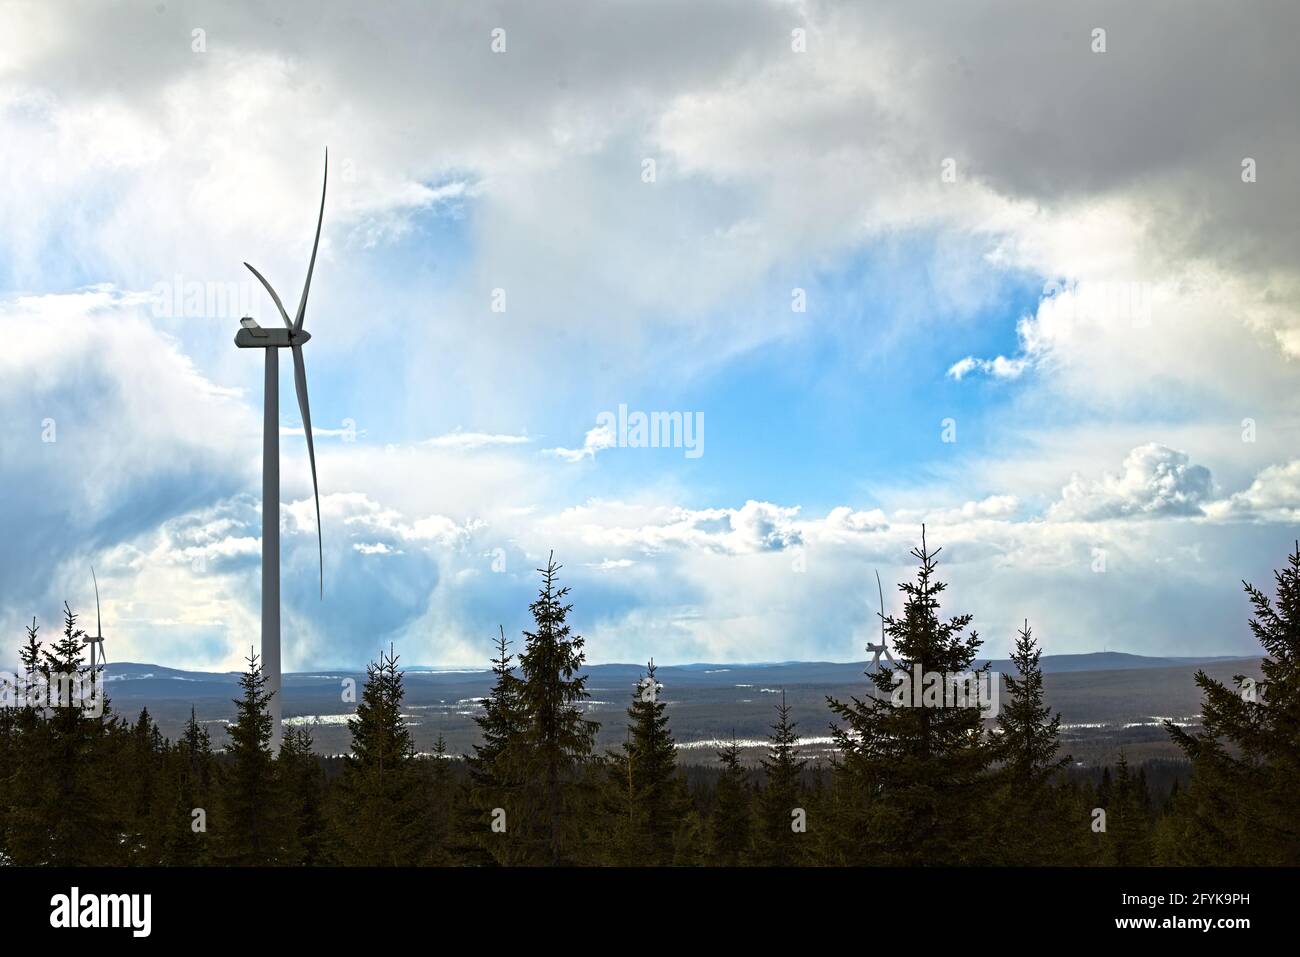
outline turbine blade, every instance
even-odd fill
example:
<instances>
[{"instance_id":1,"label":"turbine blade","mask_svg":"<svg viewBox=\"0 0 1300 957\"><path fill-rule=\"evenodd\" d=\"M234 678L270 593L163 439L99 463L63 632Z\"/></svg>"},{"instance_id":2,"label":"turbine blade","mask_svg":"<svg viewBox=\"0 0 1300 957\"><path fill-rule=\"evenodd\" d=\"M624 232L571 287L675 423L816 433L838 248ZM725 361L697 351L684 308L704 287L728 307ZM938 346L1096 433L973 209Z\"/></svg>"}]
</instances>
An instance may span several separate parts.
<instances>
[{"instance_id":1,"label":"turbine blade","mask_svg":"<svg viewBox=\"0 0 1300 957\"><path fill-rule=\"evenodd\" d=\"M245 262L244 264L256 277L262 284L269 294L277 308L287 328L292 330L292 324L282 303L279 296L261 273L249 263Z\"/></svg>"},{"instance_id":2,"label":"turbine blade","mask_svg":"<svg viewBox=\"0 0 1300 957\"><path fill-rule=\"evenodd\" d=\"M97 579L92 565L92 577L95 586L97 617L97 636L102 636L102 621L100 611L100 603L97 585Z\"/></svg>"},{"instance_id":3,"label":"turbine blade","mask_svg":"<svg viewBox=\"0 0 1300 957\"><path fill-rule=\"evenodd\" d=\"M293 331L299 331L303 328L307 301L315 263L323 219L328 175L328 150L325 152L325 168L318 222L308 271L301 297L300 303L293 326Z\"/></svg>"},{"instance_id":4,"label":"turbine blade","mask_svg":"<svg viewBox=\"0 0 1300 957\"><path fill-rule=\"evenodd\" d=\"M885 617L883 599L883 591L878 570L875 573L877 580L880 603L880 609L879 616L881 620L882 648L886 645L885 622Z\"/></svg>"},{"instance_id":5,"label":"turbine blade","mask_svg":"<svg viewBox=\"0 0 1300 957\"><path fill-rule=\"evenodd\" d=\"M296 390L307 443L312 475L318 530L318 553L320 564L320 593L323 600L323 546L315 456L304 363L301 345L293 345L292 349Z\"/></svg>"}]
</instances>

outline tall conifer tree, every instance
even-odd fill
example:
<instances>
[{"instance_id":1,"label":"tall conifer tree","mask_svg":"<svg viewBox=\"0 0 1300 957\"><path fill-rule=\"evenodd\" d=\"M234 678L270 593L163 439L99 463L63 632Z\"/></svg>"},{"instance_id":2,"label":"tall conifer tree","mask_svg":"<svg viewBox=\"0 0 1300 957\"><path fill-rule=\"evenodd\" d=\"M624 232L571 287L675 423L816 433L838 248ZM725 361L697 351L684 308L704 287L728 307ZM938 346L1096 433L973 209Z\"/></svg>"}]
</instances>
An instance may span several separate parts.
<instances>
[{"instance_id":1,"label":"tall conifer tree","mask_svg":"<svg viewBox=\"0 0 1300 957\"><path fill-rule=\"evenodd\" d=\"M47 862L57 866L98 865L123 863L123 851L114 826L114 795L105 740L113 725L106 701L101 715L94 716L84 709L76 691L88 687L89 669L83 664L84 632L77 627L77 617L65 602L63 634L43 652L41 668L50 684L50 713L44 724L51 790L45 807L50 841Z\"/></svg>"},{"instance_id":2,"label":"tall conifer tree","mask_svg":"<svg viewBox=\"0 0 1300 957\"><path fill-rule=\"evenodd\" d=\"M1132 773L1125 754L1120 752L1112 785L1106 797L1106 829L1103 842L1105 863L1121 867L1144 866L1152 864L1152 824L1149 812L1149 798L1144 777Z\"/></svg>"},{"instance_id":3,"label":"tall conifer tree","mask_svg":"<svg viewBox=\"0 0 1300 957\"><path fill-rule=\"evenodd\" d=\"M218 812L213 822L215 858L219 863L233 865L267 865L279 862L284 821L271 750L271 717L268 706L273 693L267 687L268 681L257 654L250 650L248 670L240 676L241 699L234 699L236 719L228 728L227 760L222 769L218 790Z\"/></svg>"},{"instance_id":4,"label":"tall conifer tree","mask_svg":"<svg viewBox=\"0 0 1300 957\"><path fill-rule=\"evenodd\" d=\"M795 830L799 812L806 816L806 808L802 799L802 772L808 761L800 757L795 723L791 719L791 708L782 689L780 703L777 707L777 721L771 728L768 753L761 761L765 781L758 800L758 817L755 835L755 858L757 863L769 866L789 866L801 862L808 850L806 832Z\"/></svg>"},{"instance_id":5,"label":"tall conifer tree","mask_svg":"<svg viewBox=\"0 0 1300 957\"><path fill-rule=\"evenodd\" d=\"M1188 864L1293 866L1300 863L1300 743L1300 545L1298 541L1284 568L1274 573L1275 598L1243 581L1253 612L1249 625L1264 651L1261 681L1238 674L1230 687L1198 670L1195 680L1203 695L1201 730L1195 734L1166 721L1167 731L1194 764L1190 785L1179 797L1170 828L1175 836L1162 853L1168 863Z\"/></svg>"},{"instance_id":6,"label":"tall conifer tree","mask_svg":"<svg viewBox=\"0 0 1300 957\"><path fill-rule=\"evenodd\" d=\"M455 811L454 802L456 794L452 768L454 760L448 749L444 735L440 732L436 739L431 753L428 758L426 771L428 804L424 819L427 834L425 858L420 863L431 866L450 866L457 863L460 851L459 842L453 831L455 824Z\"/></svg>"},{"instance_id":7,"label":"tall conifer tree","mask_svg":"<svg viewBox=\"0 0 1300 957\"><path fill-rule=\"evenodd\" d=\"M276 776L285 818L282 858L284 864L295 866L310 866L323 863L325 834L324 811L324 775L314 750L314 739L308 727L298 726L285 729L280 751L276 760Z\"/></svg>"},{"instance_id":8,"label":"tall conifer tree","mask_svg":"<svg viewBox=\"0 0 1300 957\"><path fill-rule=\"evenodd\" d=\"M164 823L158 803L164 798L166 785L164 769L168 758L169 748L146 706L122 743L120 770L116 784L120 792L125 830L123 845L127 864L161 865L162 835L159 829Z\"/></svg>"},{"instance_id":9,"label":"tall conifer tree","mask_svg":"<svg viewBox=\"0 0 1300 957\"><path fill-rule=\"evenodd\" d=\"M209 849L207 837L208 817L213 808L213 758L209 731L198 721L194 707L175 746L168 754L166 792L161 804L165 818L158 830L162 834L161 863L172 866L193 866L204 862Z\"/></svg>"},{"instance_id":10,"label":"tall conifer tree","mask_svg":"<svg viewBox=\"0 0 1300 957\"><path fill-rule=\"evenodd\" d=\"M467 758L469 777L464 798L458 805L456 815L458 832L462 832L461 853L475 863L515 863L518 849L510 839L491 830L494 811L516 807L521 782L518 773L522 765L520 750L526 717L521 700L522 681L516 673L508 641L501 626L496 644L496 657L492 659L493 686L483 704L483 713L474 717L482 740L473 747L474 753Z\"/></svg>"},{"instance_id":11,"label":"tall conifer tree","mask_svg":"<svg viewBox=\"0 0 1300 957\"><path fill-rule=\"evenodd\" d=\"M613 863L631 866L671 865L675 857L674 837L685 822L689 797L676 765L676 747L669 727L666 704L661 697L662 686L657 680L655 664L651 660L633 691L632 701L628 708L628 736L621 749L610 753L606 766L605 807L613 817L612 831L617 837Z\"/></svg>"},{"instance_id":12,"label":"tall conifer tree","mask_svg":"<svg viewBox=\"0 0 1300 957\"><path fill-rule=\"evenodd\" d=\"M43 707L38 701L43 695L41 663L44 659L37 621L34 617L32 625L26 628L26 641L19 651L24 672L21 707L14 715L12 757L3 770L9 797L2 811L4 823L4 853L9 862L23 867L46 863L49 853L48 809L53 798L52 778L47 769L50 762L49 733Z\"/></svg>"},{"instance_id":13,"label":"tall conifer tree","mask_svg":"<svg viewBox=\"0 0 1300 957\"><path fill-rule=\"evenodd\" d=\"M748 774L740 761L740 750L733 730L731 744L716 752L723 769L715 789L713 806L709 821L710 852L708 861L711 865L733 867L748 861L752 839L753 796Z\"/></svg>"},{"instance_id":14,"label":"tall conifer tree","mask_svg":"<svg viewBox=\"0 0 1300 957\"><path fill-rule=\"evenodd\" d=\"M583 840L580 817L590 798L584 791L582 774L591 757L598 724L585 718L587 676L582 671L584 660L584 638L572 634L567 618L573 606L565 601L570 589L557 586L558 566L551 555L544 570L537 599L529 606L534 619L534 631L525 631L526 646L520 657L520 704L526 720L517 755L521 792L518 812L510 816L509 830L528 862L542 864L576 863Z\"/></svg>"},{"instance_id":15,"label":"tall conifer tree","mask_svg":"<svg viewBox=\"0 0 1300 957\"><path fill-rule=\"evenodd\" d=\"M348 721L353 751L346 760L331 821L338 863L357 866L412 865L419 862L427 849L427 832L423 827L424 805L413 741L401 709L404 697L403 672L397 667L398 657L392 648L367 666L367 678L355 717Z\"/></svg>"},{"instance_id":16,"label":"tall conifer tree","mask_svg":"<svg viewBox=\"0 0 1300 957\"><path fill-rule=\"evenodd\" d=\"M902 618L885 617L885 632L893 643L898 665L867 672L873 694L843 702L827 698L833 713L842 722L831 729L841 756L837 767L838 785L856 790L869 815L846 835L869 861L882 865L984 863L991 858L987 773L992 756L983 731L983 710L974 702L946 694L946 682L959 676L973 676L975 681L987 681L988 665L972 668L981 643L976 632L965 634L971 615L939 618L939 599L947 585L935 578L938 550L929 551L922 528L922 544L912 552L919 565L916 580L899 585L906 599ZM940 695L928 694L937 681Z\"/></svg>"},{"instance_id":17,"label":"tall conifer tree","mask_svg":"<svg viewBox=\"0 0 1300 957\"><path fill-rule=\"evenodd\" d=\"M997 863L1021 866L1038 866L1063 863L1068 831L1082 822L1068 820L1065 799L1055 782L1071 758L1059 755L1059 717L1046 705L1040 652L1027 621L1018 635L1011 659L1018 673L1004 676L1007 697L997 716L993 747L1000 765L996 777L996 797L993 805L997 823Z\"/></svg>"}]
</instances>

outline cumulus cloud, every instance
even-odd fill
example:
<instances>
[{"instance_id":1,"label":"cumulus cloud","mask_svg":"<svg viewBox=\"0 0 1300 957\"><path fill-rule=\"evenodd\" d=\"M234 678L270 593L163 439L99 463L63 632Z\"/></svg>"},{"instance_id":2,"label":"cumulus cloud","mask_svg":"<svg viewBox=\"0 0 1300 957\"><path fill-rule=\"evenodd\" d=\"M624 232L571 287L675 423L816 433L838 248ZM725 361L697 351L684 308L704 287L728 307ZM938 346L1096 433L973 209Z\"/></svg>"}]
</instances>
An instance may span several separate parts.
<instances>
[{"instance_id":1,"label":"cumulus cloud","mask_svg":"<svg viewBox=\"0 0 1300 957\"><path fill-rule=\"evenodd\" d=\"M547 524L558 528L562 524L576 530L583 545L613 547L649 555L679 548L734 555L781 550L801 544L804 534L796 521L800 508L750 500L738 508L689 509L665 506L645 506L616 502L596 502L566 510Z\"/></svg>"},{"instance_id":2,"label":"cumulus cloud","mask_svg":"<svg viewBox=\"0 0 1300 957\"><path fill-rule=\"evenodd\" d=\"M868 534L883 531L889 529L889 523L883 511L879 509L865 510L855 510L847 506L837 506L829 511L823 521L814 524L804 523L800 531L804 536L830 542L849 542Z\"/></svg>"},{"instance_id":3,"label":"cumulus cloud","mask_svg":"<svg viewBox=\"0 0 1300 957\"><path fill-rule=\"evenodd\" d=\"M1192 464L1187 454L1156 443L1149 443L1132 450L1125 459L1119 474L1104 473L1100 479L1086 479L1076 473L1062 490L1060 500L1051 506L1049 517L1055 520L1092 521L1127 518L1151 518L1169 516L1200 516L1204 514L1203 505L1210 500L1213 489L1211 473L1206 467Z\"/></svg>"},{"instance_id":4,"label":"cumulus cloud","mask_svg":"<svg viewBox=\"0 0 1300 957\"><path fill-rule=\"evenodd\" d=\"M352 535L386 535L391 541L430 545L445 548L456 548L464 545L481 522L473 519L461 524L446 516L434 514L411 519L394 508L385 506L373 500L363 492L328 494L321 498L322 523L327 517L332 525L344 527ZM314 534L316 529L314 503L310 498L284 505L283 510L293 531L300 534Z\"/></svg>"},{"instance_id":5,"label":"cumulus cloud","mask_svg":"<svg viewBox=\"0 0 1300 957\"><path fill-rule=\"evenodd\" d=\"M1300 460L1293 460L1285 464L1269 466L1262 470L1246 489L1206 506L1206 512L1213 518L1222 520L1243 519L1266 521L1295 522L1300 516Z\"/></svg>"},{"instance_id":6,"label":"cumulus cloud","mask_svg":"<svg viewBox=\"0 0 1300 957\"><path fill-rule=\"evenodd\" d=\"M197 505L236 494L254 476L250 464L258 438L245 424L256 421L237 394L206 379L170 337L159 334L141 314L141 305L107 286L72 294L26 297L0 302L0 333L7 345L0 353L0 416L10 426L0 432L0 461L6 494L0 497L0 523L19 546L0 554L0 603L9 622L20 616L18 605L46 604L83 577L87 555L186 513ZM209 531L194 531L184 545L198 552L214 548Z\"/></svg>"}]
</instances>

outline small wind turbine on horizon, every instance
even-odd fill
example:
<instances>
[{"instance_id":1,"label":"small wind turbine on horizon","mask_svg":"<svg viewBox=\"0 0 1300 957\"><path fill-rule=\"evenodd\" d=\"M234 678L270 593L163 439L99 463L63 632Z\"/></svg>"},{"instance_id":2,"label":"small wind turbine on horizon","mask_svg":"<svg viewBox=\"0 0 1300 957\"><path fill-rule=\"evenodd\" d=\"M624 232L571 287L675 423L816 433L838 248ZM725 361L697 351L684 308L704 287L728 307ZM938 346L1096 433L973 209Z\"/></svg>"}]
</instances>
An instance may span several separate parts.
<instances>
[{"instance_id":1,"label":"small wind turbine on horizon","mask_svg":"<svg viewBox=\"0 0 1300 957\"><path fill-rule=\"evenodd\" d=\"M873 653L873 658L867 670L880 667L880 658L882 653L892 668L897 668L897 664L888 648L885 626L885 618L883 596L883 591L878 571L876 571L880 608L878 615L881 621L881 641L879 645L869 642L866 646L866 650Z\"/></svg>"},{"instance_id":2,"label":"small wind turbine on horizon","mask_svg":"<svg viewBox=\"0 0 1300 957\"><path fill-rule=\"evenodd\" d=\"M325 170L318 221L309 265L296 316L291 321L278 295L261 273L249 263L243 263L263 285L280 313L285 330L263 328L251 317L240 318L241 328L234 339L238 348L259 348L265 350L261 602L261 643L262 663L271 696L269 707L272 733L271 746L273 753L278 753L282 732L282 677L280 648L279 419L278 351L286 347L291 350L294 366L295 385L310 461L318 531L318 556L320 564L320 595L323 600L323 546L314 447L302 346L312 337L304 328L305 313L321 232L328 175L328 153L326 149Z\"/></svg>"},{"instance_id":3,"label":"small wind turbine on horizon","mask_svg":"<svg viewBox=\"0 0 1300 957\"><path fill-rule=\"evenodd\" d=\"M90 648L90 665L92 681L97 673L97 665L106 665L107 661L103 646L104 638L102 634L102 621L100 609L100 601L95 573L93 567L91 568L96 600L97 624L95 636L88 636L82 644ZM96 652L98 647L99 658L97 661Z\"/></svg>"}]
</instances>

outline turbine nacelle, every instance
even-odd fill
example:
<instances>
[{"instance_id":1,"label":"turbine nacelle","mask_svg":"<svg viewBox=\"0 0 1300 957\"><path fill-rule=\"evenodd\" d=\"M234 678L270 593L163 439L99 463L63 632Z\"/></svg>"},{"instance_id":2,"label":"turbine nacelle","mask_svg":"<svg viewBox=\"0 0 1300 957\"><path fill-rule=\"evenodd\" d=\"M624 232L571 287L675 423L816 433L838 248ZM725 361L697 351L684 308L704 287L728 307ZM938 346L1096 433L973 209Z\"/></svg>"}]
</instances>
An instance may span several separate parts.
<instances>
[{"instance_id":1,"label":"turbine nacelle","mask_svg":"<svg viewBox=\"0 0 1300 957\"><path fill-rule=\"evenodd\" d=\"M235 344L240 348L287 348L303 345L312 338L306 330L281 329L277 328L267 329L260 326L253 318L245 317L240 320L242 327L235 337Z\"/></svg>"}]
</instances>

